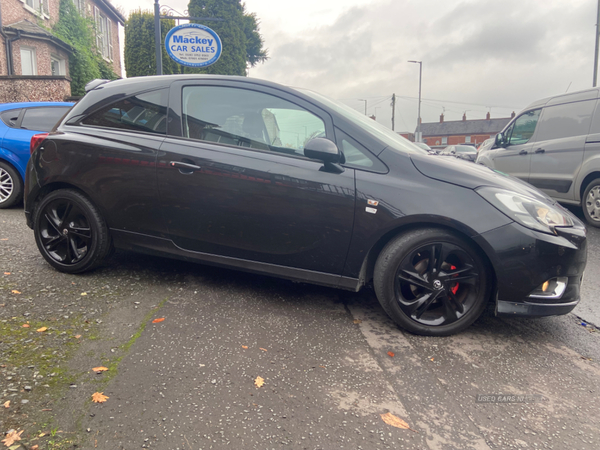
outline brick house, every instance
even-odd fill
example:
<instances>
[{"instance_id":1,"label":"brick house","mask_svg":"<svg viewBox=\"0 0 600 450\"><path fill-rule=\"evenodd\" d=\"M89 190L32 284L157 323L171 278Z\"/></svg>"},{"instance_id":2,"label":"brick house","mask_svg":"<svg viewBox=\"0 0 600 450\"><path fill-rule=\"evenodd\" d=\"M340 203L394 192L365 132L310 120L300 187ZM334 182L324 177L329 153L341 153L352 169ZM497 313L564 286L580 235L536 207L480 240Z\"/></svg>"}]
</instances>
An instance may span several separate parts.
<instances>
[{"instance_id":1,"label":"brick house","mask_svg":"<svg viewBox=\"0 0 600 450\"><path fill-rule=\"evenodd\" d=\"M71 95L69 72L69 56L73 50L71 46L52 35L49 31L59 18L59 0L0 0L0 102L37 101L61 101ZM104 59L112 64L113 71L120 76L121 72L121 64L119 47L118 26L124 24L124 18L108 0L72 0L80 13L93 17L96 23L96 44Z\"/></svg>"},{"instance_id":2,"label":"brick house","mask_svg":"<svg viewBox=\"0 0 600 450\"><path fill-rule=\"evenodd\" d=\"M453 145L466 143L477 145L490 138L502 130L515 115L514 111L511 116L512 117L492 119L489 112L485 119L467 120L465 113L461 121L444 121L444 114L440 115L440 121L433 123L421 123L421 130L424 142L432 148L443 148L449 145Z\"/></svg>"}]
</instances>

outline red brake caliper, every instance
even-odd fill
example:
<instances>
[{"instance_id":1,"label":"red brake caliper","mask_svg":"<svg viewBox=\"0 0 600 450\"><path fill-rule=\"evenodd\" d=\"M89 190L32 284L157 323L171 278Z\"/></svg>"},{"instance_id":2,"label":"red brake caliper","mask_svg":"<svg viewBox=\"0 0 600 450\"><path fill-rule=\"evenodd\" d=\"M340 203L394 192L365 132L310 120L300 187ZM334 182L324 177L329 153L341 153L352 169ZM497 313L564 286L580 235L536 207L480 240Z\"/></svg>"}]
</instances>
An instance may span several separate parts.
<instances>
[{"instance_id":1,"label":"red brake caliper","mask_svg":"<svg viewBox=\"0 0 600 450\"><path fill-rule=\"evenodd\" d=\"M457 293L459 287L459 283L457 281L453 287L451 287L451 290L454 295L455 294ZM450 266L451 270L456 270L456 266L452 265ZM458 275L459 274L455 275L458 276Z\"/></svg>"}]
</instances>

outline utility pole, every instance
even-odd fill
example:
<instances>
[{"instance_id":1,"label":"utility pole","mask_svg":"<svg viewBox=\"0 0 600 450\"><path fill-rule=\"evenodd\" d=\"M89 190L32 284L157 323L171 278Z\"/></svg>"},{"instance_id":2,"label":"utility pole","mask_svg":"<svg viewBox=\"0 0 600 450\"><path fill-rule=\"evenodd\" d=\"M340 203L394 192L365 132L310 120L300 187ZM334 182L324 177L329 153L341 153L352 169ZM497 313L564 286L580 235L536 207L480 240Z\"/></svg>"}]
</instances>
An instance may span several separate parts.
<instances>
[{"instance_id":1,"label":"utility pole","mask_svg":"<svg viewBox=\"0 0 600 450\"><path fill-rule=\"evenodd\" d=\"M598 67L598 55L600 40L600 0L598 0L597 18L596 29L596 34L595 49L594 60L593 83L593 87L596 87L597 83Z\"/></svg>"},{"instance_id":2,"label":"utility pole","mask_svg":"<svg viewBox=\"0 0 600 450\"><path fill-rule=\"evenodd\" d=\"M367 114L367 100L365 99L357 99L360 101L364 101L365 103L364 115L366 116Z\"/></svg>"},{"instance_id":3,"label":"utility pole","mask_svg":"<svg viewBox=\"0 0 600 450\"><path fill-rule=\"evenodd\" d=\"M418 112L418 117L416 133L416 142L420 142L422 141L421 136L421 118L420 114L421 104L421 91L422 69L422 61L414 61L412 60L407 62L412 63L418 63L419 65L419 89Z\"/></svg>"},{"instance_id":4,"label":"utility pole","mask_svg":"<svg viewBox=\"0 0 600 450\"><path fill-rule=\"evenodd\" d=\"M396 98L395 93L393 93L392 98L392 104L391 102L392 110L392 117L391 115L392 129L394 132L395 128L395 108Z\"/></svg>"}]
</instances>

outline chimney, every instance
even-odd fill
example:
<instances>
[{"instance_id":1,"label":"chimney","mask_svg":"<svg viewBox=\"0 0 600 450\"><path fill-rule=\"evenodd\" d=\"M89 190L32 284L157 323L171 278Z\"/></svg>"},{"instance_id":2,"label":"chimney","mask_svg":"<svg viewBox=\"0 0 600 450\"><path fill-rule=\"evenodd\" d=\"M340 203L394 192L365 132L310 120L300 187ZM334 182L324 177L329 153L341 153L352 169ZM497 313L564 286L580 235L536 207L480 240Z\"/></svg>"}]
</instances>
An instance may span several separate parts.
<instances>
[{"instance_id":1,"label":"chimney","mask_svg":"<svg viewBox=\"0 0 600 450\"><path fill-rule=\"evenodd\" d=\"M464 113L462 119L462 121L466 121L467 120L466 115L466 113Z\"/></svg>"},{"instance_id":2,"label":"chimney","mask_svg":"<svg viewBox=\"0 0 600 450\"><path fill-rule=\"evenodd\" d=\"M486 120L490 120L491 118L490 113L489 111L486 115Z\"/></svg>"},{"instance_id":3,"label":"chimney","mask_svg":"<svg viewBox=\"0 0 600 450\"><path fill-rule=\"evenodd\" d=\"M440 123L443 123L444 119L444 115L443 112L440 116Z\"/></svg>"},{"instance_id":4,"label":"chimney","mask_svg":"<svg viewBox=\"0 0 600 450\"><path fill-rule=\"evenodd\" d=\"M511 115L511 119L515 117L515 112L513 111Z\"/></svg>"}]
</instances>

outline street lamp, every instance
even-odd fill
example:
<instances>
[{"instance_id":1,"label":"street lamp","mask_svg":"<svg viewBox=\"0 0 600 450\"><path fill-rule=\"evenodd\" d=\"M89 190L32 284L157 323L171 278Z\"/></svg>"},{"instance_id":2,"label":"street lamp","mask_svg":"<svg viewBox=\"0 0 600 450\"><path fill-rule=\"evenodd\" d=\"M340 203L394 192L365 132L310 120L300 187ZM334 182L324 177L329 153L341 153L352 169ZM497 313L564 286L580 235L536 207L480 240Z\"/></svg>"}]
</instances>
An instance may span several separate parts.
<instances>
[{"instance_id":1,"label":"street lamp","mask_svg":"<svg viewBox=\"0 0 600 450\"><path fill-rule=\"evenodd\" d=\"M364 114L367 115L367 100L365 99L357 99L360 101L364 101L365 103L365 110Z\"/></svg>"},{"instance_id":2,"label":"street lamp","mask_svg":"<svg viewBox=\"0 0 600 450\"><path fill-rule=\"evenodd\" d=\"M416 142L420 142L422 141L421 136L421 118L420 114L421 104L421 91L422 69L422 61L418 61L410 60L409 63L418 63L419 65L419 88L418 111L418 118L416 134Z\"/></svg>"}]
</instances>

